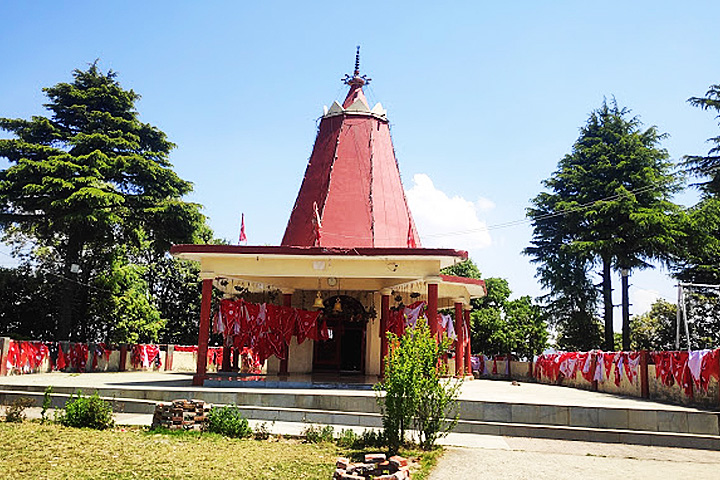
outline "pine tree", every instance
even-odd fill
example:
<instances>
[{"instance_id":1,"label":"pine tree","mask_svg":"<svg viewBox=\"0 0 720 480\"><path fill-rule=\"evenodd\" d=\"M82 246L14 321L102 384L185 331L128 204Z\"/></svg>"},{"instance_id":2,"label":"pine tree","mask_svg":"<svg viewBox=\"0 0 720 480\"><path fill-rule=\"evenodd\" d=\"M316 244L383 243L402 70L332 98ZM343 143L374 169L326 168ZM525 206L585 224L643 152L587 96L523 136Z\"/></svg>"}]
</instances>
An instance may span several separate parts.
<instances>
[{"instance_id":1,"label":"pine tree","mask_svg":"<svg viewBox=\"0 0 720 480\"><path fill-rule=\"evenodd\" d=\"M720 136L712 137L707 141L715 145L709 151L707 155L690 155L684 157L684 165L689 173L693 174L702 178L702 182L696 184L706 196L720 196ZM713 110L717 112L716 119L720 119L720 85L711 85L706 93L704 97L692 97L687 101L693 106L698 107L704 110Z\"/></svg>"},{"instance_id":2,"label":"pine tree","mask_svg":"<svg viewBox=\"0 0 720 480\"><path fill-rule=\"evenodd\" d=\"M45 249L47 258L56 259L61 265L59 273L64 279L60 321L57 327L57 339L68 339L82 331L79 324L87 312L87 291L77 292L79 284L86 285L117 262L116 245L128 246L126 252L145 244L152 250L159 253L166 251L172 243L191 242L206 229L198 206L181 199L192 190L192 185L178 177L169 161L169 153L175 147L158 128L140 121L135 105L140 96L132 90L124 90L116 79L115 72L101 73L96 61L85 70L74 70L72 82L58 84L43 90L48 99L49 116L34 116L30 120L0 118L0 128L12 134L13 138L0 140L0 156L9 160L10 166L0 172L0 225L4 229L6 241L30 241L38 249Z\"/></svg>"},{"instance_id":3,"label":"pine tree","mask_svg":"<svg viewBox=\"0 0 720 480\"><path fill-rule=\"evenodd\" d=\"M614 100L591 113L572 149L559 163L557 171L542 184L550 190L532 200L534 207L527 212L534 225L533 245L525 251L540 264L539 273L547 285L590 288L590 282L581 275L590 266L600 266L605 328L605 348L612 349L614 344L612 318L612 271L625 271L623 286L623 349L630 348L627 276L631 270L652 267L651 260L667 259L681 233L676 217L679 208L669 200L679 186L671 171L672 165L660 143L664 136L654 126L642 131L638 117L628 118L629 110L618 107ZM580 276L580 283L566 283L559 277L569 271Z\"/></svg>"}]
</instances>

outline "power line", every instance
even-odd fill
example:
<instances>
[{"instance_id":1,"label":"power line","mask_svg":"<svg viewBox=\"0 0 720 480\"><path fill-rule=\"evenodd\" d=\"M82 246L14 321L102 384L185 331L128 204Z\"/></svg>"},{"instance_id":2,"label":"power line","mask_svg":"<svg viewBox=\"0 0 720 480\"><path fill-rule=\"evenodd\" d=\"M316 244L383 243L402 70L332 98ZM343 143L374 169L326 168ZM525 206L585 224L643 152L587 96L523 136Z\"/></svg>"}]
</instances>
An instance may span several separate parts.
<instances>
[{"instance_id":1,"label":"power line","mask_svg":"<svg viewBox=\"0 0 720 480\"><path fill-rule=\"evenodd\" d=\"M655 185L650 185L636 190L610 196L606 197L583 204L576 207L557 212L542 215L532 219L525 218L487 226L483 228L470 229L461 231L449 232L426 235L422 236L428 238L432 238L457 235L462 235L484 231L501 229L531 223L569 214L589 209L599 203L618 199L626 196L630 194L636 195L655 188Z\"/></svg>"}]
</instances>

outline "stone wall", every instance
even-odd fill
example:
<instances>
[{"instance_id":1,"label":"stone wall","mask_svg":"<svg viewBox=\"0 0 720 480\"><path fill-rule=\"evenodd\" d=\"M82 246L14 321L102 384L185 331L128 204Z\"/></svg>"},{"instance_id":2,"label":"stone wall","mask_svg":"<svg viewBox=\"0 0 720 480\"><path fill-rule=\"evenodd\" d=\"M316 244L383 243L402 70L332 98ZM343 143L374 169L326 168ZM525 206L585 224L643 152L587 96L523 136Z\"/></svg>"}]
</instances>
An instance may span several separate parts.
<instances>
[{"instance_id":1,"label":"stone wall","mask_svg":"<svg viewBox=\"0 0 720 480\"><path fill-rule=\"evenodd\" d=\"M706 391L693 385L692 391L688 394L677 384L666 386L655 376L655 366L651 363L647 365L647 394L643 396L642 381L642 364L638 365L637 377L632 381L625 375L621 376L619 386L615 382L615 365L613 364L602 381L593 382L587 381L579 372L572 378L565 377L562 373L556 378L540 377L536 379L533 362L519 361L510 361L510 376L505 373L505 360L497 360L497 373L492 375L492 360L489 360L486 374L478 375L482 378L505 380L527 381L559 385L568 387L640 398L646 398L663 402L697 407L712 410L720 410L720 385L717 378L711 377Z\"/></svg>"}]
</instances>

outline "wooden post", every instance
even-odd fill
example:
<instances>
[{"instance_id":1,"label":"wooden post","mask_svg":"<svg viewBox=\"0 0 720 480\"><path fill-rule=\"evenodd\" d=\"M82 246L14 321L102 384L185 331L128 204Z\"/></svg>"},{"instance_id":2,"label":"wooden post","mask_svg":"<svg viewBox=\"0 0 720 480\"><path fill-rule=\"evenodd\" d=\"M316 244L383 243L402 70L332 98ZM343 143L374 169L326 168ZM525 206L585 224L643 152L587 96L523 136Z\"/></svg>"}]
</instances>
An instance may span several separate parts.
<instances>
[{"instance_id":1,"label":"wooden post","mask_svg":"<svg viewBox=\"0 0 720 480\"><path fill-rule=\"evenodd\" d=\"M649 384L648 351L643 349L640 353L640 360L639 364L640 372L641 394L641 398L649 398Z\"/></svg>"},{"instance_id":2,"label":"wooden post","mask_svg":"<svg viewBox=\"0 0 720 480\"><path fill-rule=\"evenodd\" d=\"M0 337L0 376L6 376L8 372L7 371L7 360L11 339L8 337Z\"/></svg>"},{"instance_id":3,"label":"wooden post","mask_svg":"<svg viewBox=\"0 0 720 480\"><path fill-rule=\"evenodd\" d=\"M240 352L242 347L240 344L239 336L234 334L232 342L233 347L232 352L232 361L231 370L236 372L240 372L241 368L240 361Z\"/></svg>"},{"instance_id":4,"label":"wooden post","mask_svg":"<svg viewBox=\"0 0 720 480\"><path fill-rule=\"evenodd\" d=\"M464 349L465 345L463 303L455 301L454 305L455 309L455 331L457 336L455 352L455 372L457 378L464 378L464 368L465 358Z\"/></svg>"},{"instance_id":5,"label":"wooden post","mask_svg":"<svg viewBox=\"0 0 720 480\"><path fill-rule=\"evenodd\" d=\"M174 345L167 345L166 349L165 362L164 370L167 371L172 371L173 365L174 349Z\"/></svg>"},{"instance_id":6,"label":"wooden post","mask_svg":"<svg viewBox=\"0 0 720 480\"><path fill-rule=\"evenodd\" d=\"M118 369L119 372L124 372L127 368L127 360L128 344L120 344L120 355ZM59 343L58 348L61 348ZM61 342L64 343L66 342Z\"/></svg>"},{"instance_id":7,"label":"wooden post","mask_svg":"<svg viewBox=\"0 0 720 480\"><path fill-rule=\"evenodd\" d=\"M591 370L593 374L592 389L592 391L598 391L598 381L594 379L594 376L596 372L597 368L597 363L598 359L596 353L591 352L592 357L591 366Z\"/></svg>"},{"instance_id":8,"label":"wooden post","mask_svg":"<svg viewBox=\"0 0 720 480\"><path fill-rule=\"evenodd\" d=\"M283 343L283 350L285 358L280 360L279 371L279 375L288 376L289 349L289 345ZM283 306L288 307L292 307L292 293L283 293Z\"/></svg>"},{"instance_id":9,"label":"wooden post","mask_svg":"<svg viewBox=\"0 0 720 480\"><path fill-rule=\"evenodd\" d=\"M212 297L213 279L204 279L202 282L202 291L201 310L199 326L197 363L196 372L192 382L194 386L202 386L207 372L207 355L209 338L210 326L211 303Z\"/></svg>"},{"instance_id":10,"label":"wooden post","mask_svg":"<svg viewBox=\"0 0 720 480\"><path fill-rule=\"evenodd\" d=\"M390 294L382 294L381 299L381 309L380 332L381 349L380 368L380 376L384 378L385 364L385 359L388 353L388 346L387 335L390 313Z\"/></svg>"},{"instance_id":11,"label":"wooden post","mask_svg":"<svg viewBox=\"0 0 720 480\"><path fill-rule=\"evenodd\" d=\"M232 355L233 351L232 336L230 335L223 335L223 344L222 355L221 372L230 372L232 367L231 366Z\"/></svg>"},{"instance_id":12,"label":"wooden post","mask_svg":"<svg viewBox=\"0 0 720 480\"><path fill-rule=\"evenodd\" d=\"M427 283L427 290L428 299L427 308L427 314L431 335L439 342L439 335L438 314L437 310L438 304L438 283Z\"/></svg>"},{"instance_id":13,"label":"wooden post","mask_svg":"<svg viewBox=\"0 0 720 480\"><path fill-rule=\"evenodd\" d=\"M534 380L534 363L533 358L530 358L528 364L528 369L529 367L528 374L529 379Z\"/></svg>"},{"instance_id":14,"label":"wooden post","mask_svg":"<svg viewBox=\"0 0 720 480\"><path fill-rule=\"evenodd\" d=\"M466 329L464 355L465 353L465 371L467 375L472 375L472 365L471 358L472 354L471 349L471 336L470 309L464 311L464 317Z\"/></svg>"}]
</instances>

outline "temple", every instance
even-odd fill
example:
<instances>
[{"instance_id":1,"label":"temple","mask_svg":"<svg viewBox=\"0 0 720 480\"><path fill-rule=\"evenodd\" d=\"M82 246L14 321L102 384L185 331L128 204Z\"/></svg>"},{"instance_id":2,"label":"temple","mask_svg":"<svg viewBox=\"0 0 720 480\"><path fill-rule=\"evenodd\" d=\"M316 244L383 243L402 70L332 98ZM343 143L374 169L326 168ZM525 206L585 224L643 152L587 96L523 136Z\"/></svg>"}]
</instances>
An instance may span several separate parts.
<instances>
[{"instance_id":1,"label":"temple","mask_svg":"<svg viewBox=\"0 0 720 480\"><path fill-rule=\"evenodd\" d=\"M263 370L268 375L309 374L322 372L381 376L387 348L387 331L403 334L406 323L424 315L437 338L446 333L454 339L455 357L449 365L458 377L470 372L469 316L471 299L485 296L484 281L440 274L442 269L467 259L467 252L450 249L422 248L405 196L391 138L387 114L379 103L370 109L362 88L371 80L360 74L358 51L354 72L343 79L350 89L342 105L336 102L324 110L311 156L280 246L176 245L170 250L175 257L201 262L202 296L197 370L193 382L200 386L207 377L207 348L212 323L215 331L223 334L225 349L223 370L238 371L238 352L247 346L262 352ZM219 314L212 315L212 289L222 292ZM448 308L454 315L441 315Z\"/></svg>"}]
</instances>

